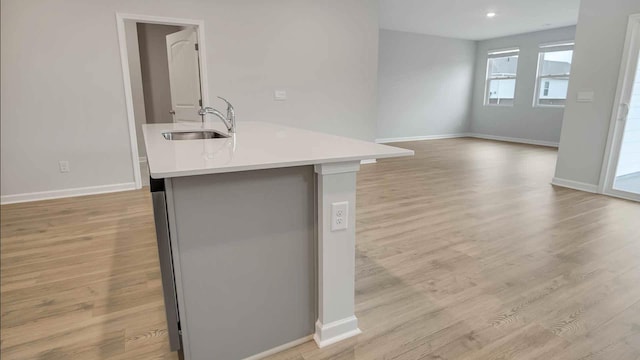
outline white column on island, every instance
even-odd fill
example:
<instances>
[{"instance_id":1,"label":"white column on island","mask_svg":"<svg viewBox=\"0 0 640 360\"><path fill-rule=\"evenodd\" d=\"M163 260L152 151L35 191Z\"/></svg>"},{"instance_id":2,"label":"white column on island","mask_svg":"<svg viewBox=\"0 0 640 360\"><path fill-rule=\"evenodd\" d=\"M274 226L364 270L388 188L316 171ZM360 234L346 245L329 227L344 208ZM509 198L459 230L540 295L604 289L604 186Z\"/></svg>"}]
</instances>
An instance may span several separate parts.
<instances>
[{"instance_id":1,"label":"white column on island","mask_svg":"<svg viewBox=\"0 0 640 360\"><path fill-rule=\"evenodd\" d=\"M360 167L360 161L315 165L317 176L318 222L318 316L314 339L320 348L362 333L358 326L358 321L354 313L355 289L355 226L356 174ZM347 229L332 231L332 204L348 201Z\"/></svg>"}]
</instances>

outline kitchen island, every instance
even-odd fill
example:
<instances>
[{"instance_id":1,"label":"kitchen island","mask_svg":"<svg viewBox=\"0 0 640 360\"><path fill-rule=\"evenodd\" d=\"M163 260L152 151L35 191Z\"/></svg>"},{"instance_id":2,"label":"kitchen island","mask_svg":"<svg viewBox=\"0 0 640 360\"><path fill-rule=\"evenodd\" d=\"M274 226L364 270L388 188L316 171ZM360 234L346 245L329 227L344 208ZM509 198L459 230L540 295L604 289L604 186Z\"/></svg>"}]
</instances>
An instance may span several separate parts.
<instances>
[{"instance_id":1,"label":"kitchen island","mask_svg":"<svg viewBox=\"0 0 640 360\"><path fill-rule=\"evenodd\" d=\"M171 133L205 129L227 134L218 124L150 124L143 127L150 174L170 344L189 360L260 358L314 338L320 348L360 333L354 307L355 227L356 174L363 160L414 155L414 151L262 122L241 122L236 133L228 137L193 140L171 140Z\"/></svg>"}]
</instances>

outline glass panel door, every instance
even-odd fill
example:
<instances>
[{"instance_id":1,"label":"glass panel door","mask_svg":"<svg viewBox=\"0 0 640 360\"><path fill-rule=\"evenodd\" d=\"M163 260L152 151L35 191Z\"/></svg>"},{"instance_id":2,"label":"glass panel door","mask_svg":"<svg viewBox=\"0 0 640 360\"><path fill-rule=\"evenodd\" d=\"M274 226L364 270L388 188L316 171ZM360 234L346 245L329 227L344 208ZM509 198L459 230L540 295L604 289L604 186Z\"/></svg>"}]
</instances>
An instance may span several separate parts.
<instances>
[{"instance_id":1,"label":"glass panel door","mask_svg":"<svg viewBox=\"0 0 640 360\"><path fill-rule=\"evenodd\" d=\"M626 115L626 119L622 118L622 139L618 159L613 186L612 189L631 193L640 194L640 62L637 63L635 74L632 70L629 75L633 80L633 84L628 97L629 101L622 104L622 117Z\"/></svg>"}]
</instances>

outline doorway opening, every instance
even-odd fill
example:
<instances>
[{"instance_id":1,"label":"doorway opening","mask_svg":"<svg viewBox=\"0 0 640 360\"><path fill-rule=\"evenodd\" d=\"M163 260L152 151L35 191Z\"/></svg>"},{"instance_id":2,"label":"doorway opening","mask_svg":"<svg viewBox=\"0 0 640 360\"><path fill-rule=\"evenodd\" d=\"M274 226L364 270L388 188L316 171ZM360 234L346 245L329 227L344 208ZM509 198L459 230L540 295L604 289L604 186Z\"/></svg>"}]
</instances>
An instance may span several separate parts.
<instances>
[{"instance_id":1,"label":"doorway opening","mask_svg":"<svg viewBox=\"0 0 640 360\"><path fill-rule=\"evenodd\" d=\"M640 14L629 17L630 19L616 98L616 104L614 108L603 170L601 185L603 193L632 200L640 201L640 51Z\"/></svg>"},{"instance_id":2,"label":"doorway opening","mask_svg":"<svg viewBox=\"0 0 640 360\"><path fill-rule=\"evenodd\" d=\"M624 104L626 116L623 124L621 144L619 151L619 155L613 185L613 189L632 193L640 195L640 62L637 64L630 98L628 103Z\"/></svg>"},{"instance_id":3,"label":"doorway opening","mask_svg":"<svg viewBox=\"0 0 640 360\"><path fill-rule=\"evenodd\" d=\"M130 134L134 179L138 189L149 184L149 174L142 130L142 124L182 122L200 122L202 119L198 112L202 107L207 105L207 89L206 66L204 46L204 24L198 20L153 17L140 15L116 14L117 19Z\"/></svg>"}]
</instances>

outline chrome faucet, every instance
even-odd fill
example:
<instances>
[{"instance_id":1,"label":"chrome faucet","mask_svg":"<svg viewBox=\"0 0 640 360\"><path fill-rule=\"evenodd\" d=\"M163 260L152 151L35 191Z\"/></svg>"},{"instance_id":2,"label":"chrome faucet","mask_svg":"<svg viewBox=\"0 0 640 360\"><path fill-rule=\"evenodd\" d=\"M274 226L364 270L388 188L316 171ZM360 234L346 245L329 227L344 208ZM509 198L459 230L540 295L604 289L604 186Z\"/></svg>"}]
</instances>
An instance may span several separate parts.
<instances>
[{"instance_id":1,"label":"chrome faucet","mask_svg":"<svg viewBox=\"0 0 640 360\"><path fill-rule=\"evenodd\" d=\"M202 120L204 123L204 116L207 114L212 114L216 116L222 120L225 125L230 133L235 133L236 131L235 113L234 108L231 103L224 98L218 97L220 99L224 101L227 105L227 112L226 116L216 109L209 107L205 107L200 109L198 113L202 116Z\"/></svg>"}]
</instances>

